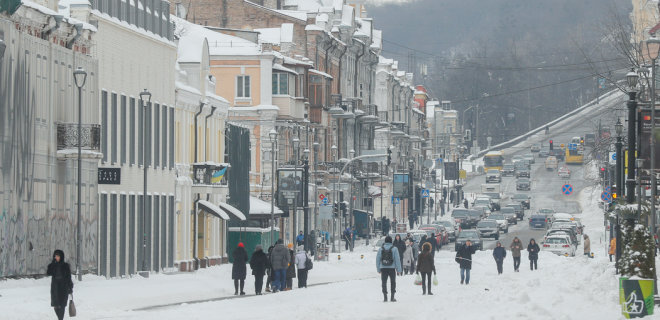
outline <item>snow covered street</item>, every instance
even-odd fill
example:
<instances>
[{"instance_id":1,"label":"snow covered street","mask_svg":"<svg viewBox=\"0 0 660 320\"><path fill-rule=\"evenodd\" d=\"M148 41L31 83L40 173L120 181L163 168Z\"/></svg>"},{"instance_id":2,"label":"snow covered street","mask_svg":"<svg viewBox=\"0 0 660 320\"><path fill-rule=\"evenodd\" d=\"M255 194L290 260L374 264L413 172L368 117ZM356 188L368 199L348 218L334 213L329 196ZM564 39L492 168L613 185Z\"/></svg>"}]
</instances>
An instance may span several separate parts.
<instances>
[{"instance_id":1,"label":"snow covered street","mask_svg":"<svg viewBox=\"0 0 660 320\"><path fill-rule=\"evenodd\" d=\"M375 266L375 253L371 247L358 246L353 253L343 252L339 261L334 253L329 262L316 262L309 276L309 288L297 290L295 278L293 291L254 296L253 277L249 276L246 285L247 296L235 298L230 274L231 264L201 270L196 272L170 275L157 274L145 279L136 276L130 279L110 280L101 277L85 276L84 281L75 283L74 293L79 319L203 319L220 315L232 319L253 319L258 318L285 319L309 317L320 319L398 319L415 314L413 318L455 319L460 316L465 319L619 319L617 282L613 266L606 254L606 241L601 212L596 203L598 193L587 187L579 196L583 207L582 220L592 241L593 260L580 255L573 258L561 257L541 251L538 271L529 271L526 252L522 256L521 273L514 273L510 253L505 260L504 274L498 277L491 250L475 253L470 285L460 285L459 269L454 260L454 252L441 250L435 257L439 285L433 288L434 296L422 296L420 287L413 284L414 276L397 277L397 302L383 303L379 278ZM49 305L49 278L36 280L9 280L0 282L0 307L3 311L3 319L42 319L55 317ZM520 239L526 244L529 239Z\"/></svg>"}]
</instances>

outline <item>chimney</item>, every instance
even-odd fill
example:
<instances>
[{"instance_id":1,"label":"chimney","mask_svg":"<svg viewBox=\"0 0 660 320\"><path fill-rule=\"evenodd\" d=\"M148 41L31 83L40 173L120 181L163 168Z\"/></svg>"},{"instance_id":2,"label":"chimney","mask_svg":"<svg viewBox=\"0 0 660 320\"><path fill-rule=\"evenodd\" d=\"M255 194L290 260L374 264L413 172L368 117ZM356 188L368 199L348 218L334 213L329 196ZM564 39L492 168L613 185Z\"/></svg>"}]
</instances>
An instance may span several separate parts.
<instances>
[{"instance_id":1,"label":"chimney","mask_svg":"<svg viewBox=\"0 0 660 320\"><path fill-rule=\"evenodd\" d=\"M70 3L70 17L83 22L89 22L89 16L91 9L91 5L89 1L85 0L79 1L81 0L75 0Z\"/></svg>"}]
</instances>

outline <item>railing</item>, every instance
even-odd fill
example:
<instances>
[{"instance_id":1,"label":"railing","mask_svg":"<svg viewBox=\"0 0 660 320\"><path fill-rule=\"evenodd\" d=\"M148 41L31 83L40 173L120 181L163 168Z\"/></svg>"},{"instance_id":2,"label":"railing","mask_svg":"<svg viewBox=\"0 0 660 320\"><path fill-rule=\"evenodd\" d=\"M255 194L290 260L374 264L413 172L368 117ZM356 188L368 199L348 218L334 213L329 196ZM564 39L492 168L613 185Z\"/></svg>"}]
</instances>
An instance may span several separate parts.
<instances>
[{"instance_id":1,"label":"railing","mask_svg":"<svg viewBox=\"0 0 660 320\"><path fill-rule=\"evenodd\" d=\"M57 150L74 149L78 147L78 123L57 123ZM100 146L101 135L100 132L100 125L96 124L82 124L81 133L81 148L85 150L100 151Z\"/></svg>"}]
</instances>

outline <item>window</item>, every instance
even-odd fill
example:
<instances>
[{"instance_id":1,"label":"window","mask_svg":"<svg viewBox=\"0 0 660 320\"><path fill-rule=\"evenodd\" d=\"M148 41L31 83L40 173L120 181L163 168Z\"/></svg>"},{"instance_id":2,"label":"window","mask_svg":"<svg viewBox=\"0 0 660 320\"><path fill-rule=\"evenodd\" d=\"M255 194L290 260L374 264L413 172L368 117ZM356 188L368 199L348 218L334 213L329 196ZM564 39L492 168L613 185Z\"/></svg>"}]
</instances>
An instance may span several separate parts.
<instances>
[{"instance_id":1,"label":"window","mask_svg":"<svg viewBox=\"0 0 660 320\"><path fill-rule=\"evenodd\" d=\"M241 75L237 76L237 84L236 97L239 98L249 98L251 97L250 90L250 76L244 75Z\"/></svg>"},{"instance_id":2,"label":"window","mask_svg":"<svg viewBox=\"0 0 660 320\"><path fill-rule=\"evenodd\" d=\"M286 73L273 73L272 76L272 94L277 95L287 95L288 93L288 74Z\"/></svg>"}]
</instances>

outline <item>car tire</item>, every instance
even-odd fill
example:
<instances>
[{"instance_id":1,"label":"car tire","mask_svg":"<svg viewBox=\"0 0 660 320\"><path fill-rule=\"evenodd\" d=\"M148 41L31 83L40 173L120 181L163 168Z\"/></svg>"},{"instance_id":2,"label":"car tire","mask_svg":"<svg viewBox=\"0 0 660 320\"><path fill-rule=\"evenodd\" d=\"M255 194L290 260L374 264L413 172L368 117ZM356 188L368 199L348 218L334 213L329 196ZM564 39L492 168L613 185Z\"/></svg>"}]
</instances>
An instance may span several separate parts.
<instances>
[{"instance_id":1,"label":"car tire","mask_svg":"<svg viewBox=\"0 0 660 320\"><path fill-rule=\"evenodd\" d=\"M514 223L514 225L517 225L518 221L517 222L517 218Z\"/></svg>"}]
</instances>

